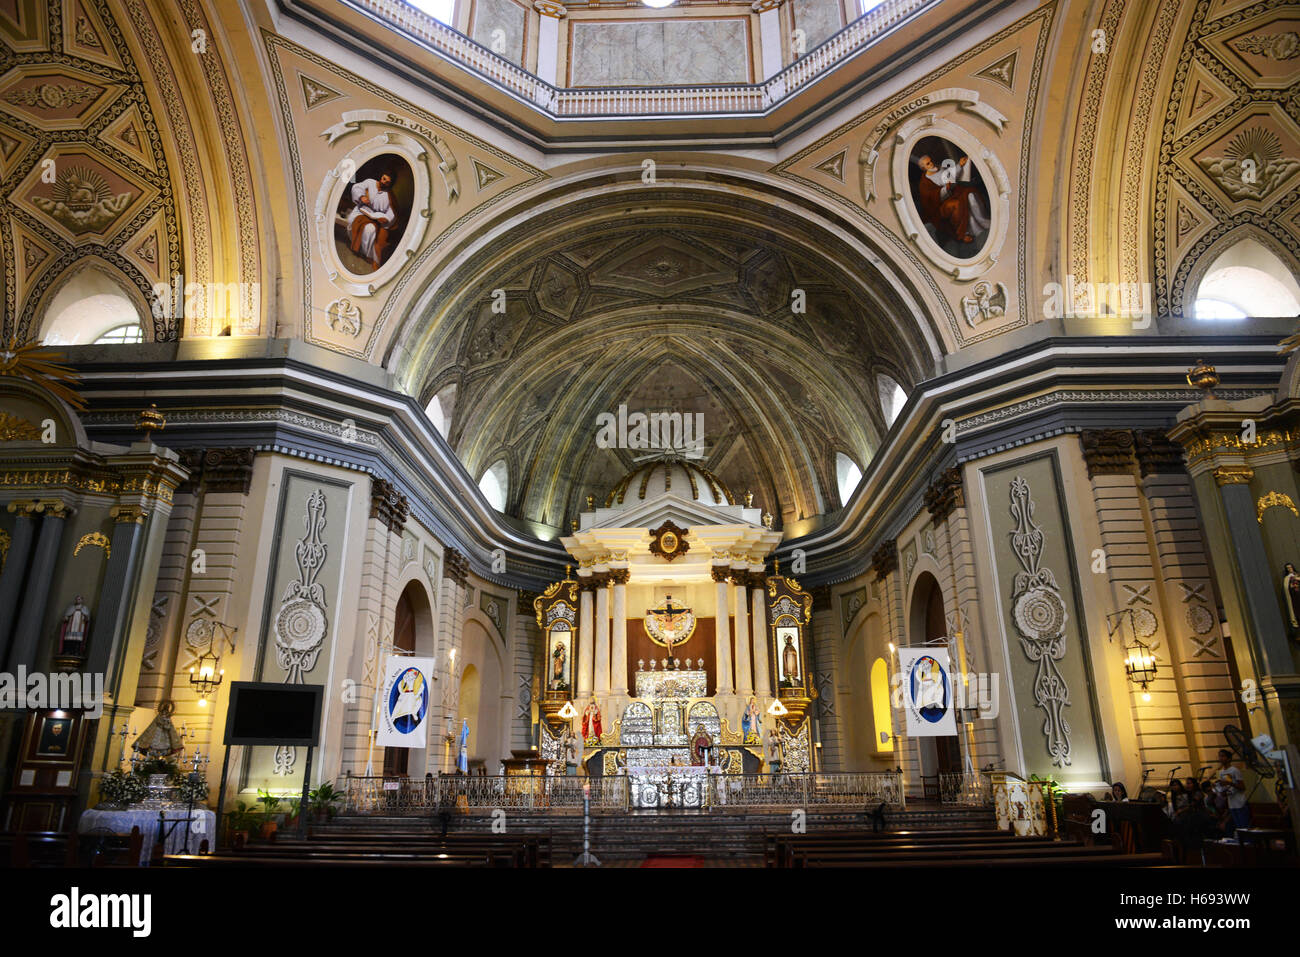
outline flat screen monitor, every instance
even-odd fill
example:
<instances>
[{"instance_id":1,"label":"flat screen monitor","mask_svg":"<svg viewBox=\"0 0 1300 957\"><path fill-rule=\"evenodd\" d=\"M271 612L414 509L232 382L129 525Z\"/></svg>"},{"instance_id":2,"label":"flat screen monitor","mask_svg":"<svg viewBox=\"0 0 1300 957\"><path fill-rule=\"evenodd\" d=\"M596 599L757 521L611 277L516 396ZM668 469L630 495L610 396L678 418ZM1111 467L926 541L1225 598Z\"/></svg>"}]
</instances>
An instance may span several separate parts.
<instances>
[{"instance_id":1,"label":"flat screen monitor","mask_svg":"<svg viewBox=\"0 0 1300 957\"><path fill-rule=\"evenodd\" d=\"M324 687L320 685L288 685L269 682L232 682L230 702L226 725L225 740L226 745L285 745L315 747L318 743Z\"/></svg>"}]
</instances>

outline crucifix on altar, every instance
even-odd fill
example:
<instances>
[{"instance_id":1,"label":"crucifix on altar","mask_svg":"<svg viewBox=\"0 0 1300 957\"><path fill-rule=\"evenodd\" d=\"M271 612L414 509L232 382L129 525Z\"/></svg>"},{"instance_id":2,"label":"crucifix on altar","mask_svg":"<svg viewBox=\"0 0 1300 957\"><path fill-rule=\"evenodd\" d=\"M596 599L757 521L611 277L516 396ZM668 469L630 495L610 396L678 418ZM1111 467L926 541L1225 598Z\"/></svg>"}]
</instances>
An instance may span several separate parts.
<instances>
[{"instance_id":1,"label":"crucifix on altar","mask_svg":"<svg viewBox=\"0 0 1300 957\"><path fill-rule=\"evenodd\" d=\"M652 637L664 645L667 650L668 662L673 663L673 647L687 640L695 629L695 619L690 608L674 606L669 594L660 608L647 609L646 615L648 629Z\"/></svg>"}]
</instances>

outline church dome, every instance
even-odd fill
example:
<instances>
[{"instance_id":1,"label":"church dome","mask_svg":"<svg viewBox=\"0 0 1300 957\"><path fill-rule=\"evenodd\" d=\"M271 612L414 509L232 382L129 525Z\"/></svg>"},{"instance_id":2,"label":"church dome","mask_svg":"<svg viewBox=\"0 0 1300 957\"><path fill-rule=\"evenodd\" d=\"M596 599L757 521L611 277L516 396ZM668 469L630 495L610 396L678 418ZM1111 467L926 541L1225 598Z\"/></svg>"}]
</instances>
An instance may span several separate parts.
<instances>
[{"instance_id":1,"label":"church dome","mask_svg":"<svg viewBox=\"0 0 1300 957\"><path fill-rule=\"evenodd\" d=\"M605 501L605 507L619 507L656 498L667 493L711 506L724 506L737 504L730 491L720 479L707 469L688 460L678 458L657 460L641 464L615 484Z\"/></svg>"}]
</instances>

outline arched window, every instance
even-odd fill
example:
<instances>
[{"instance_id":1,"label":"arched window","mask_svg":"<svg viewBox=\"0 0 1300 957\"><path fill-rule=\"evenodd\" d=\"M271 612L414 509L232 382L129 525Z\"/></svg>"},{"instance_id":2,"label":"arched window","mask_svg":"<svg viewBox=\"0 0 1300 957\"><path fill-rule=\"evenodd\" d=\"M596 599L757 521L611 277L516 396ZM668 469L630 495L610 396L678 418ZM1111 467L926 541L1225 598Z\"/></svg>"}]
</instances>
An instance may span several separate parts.
<instances>
[{"instance_id":1,"label":"arched window","mask_svg":"<svg viewBox=\"0 0 1300 957\"><path fill-rule=\"evenodd\" d=\"M103 268L88 266L82 268L66 282L50 300L41 321L41 340L46 345L75 345L103 342L143 342L142 316L122 285ZM124 329L133 329L137 338L127 338Z\"/></svg>"},{"instance_id":2,"label":"arched window","mask_svg":"<svg viewBox=\"0 0 1300 957\"><path fill-rule=\"evenodd\" d=\"M113 327L103 333L94 340L94 344L120 344L139 343L143 342L143 328L137 323L130 323Z\"/></svg>"},{"instance_id":3,"label":"arched window","mask_svg":"<svg viewBox=\"0 0 1300 957\"><path fill-rule=\"evenodd\" d=\"M888 666L884 658L877 658L872 665L870 675L870 695L875 735L873 745L874 750L878 752L892 752L894 748L890 708L890 686Z\"/></svg>"},{"instance_id":4,"label":"arched window","mask_svg":"<svg viewBox=\"0 0 1300 957\"><path fill-rule=\"evenodd\" d=\"M446 435L446 422L439 398L436 394L430 401L426 408L426 414L432 424L441 434Z\"/></svg>"},{"instance_id":5,"label":"arched window","mask_svg":"<svg viewBox=\"0 0 1300 957\"><path fill-rule=\"evenodd\" d=\"M906 403L907 394L900 384L886 374L879 374L877 378L878 394L882 412L887 427L891 426Z\"/></svg>"},{"instance_id":6,"label":"arched window","mask_svg":"<svg viewBox=\"0 0 1300 957\"><path fill-rule=\"evenodd\" d=\"M1239 319L1253 317L1292 317L1300 314L1300 285L1283 262L1270 250L1253 238L1244 238L1227 249L1213 261L1198 288L1192 314L1197 319Z\"/></svg>"},{"instance_id":7,"label":"arched window","mask_svg":"<svg viewBox=\"0 0 1300 957\"><path fill-rule=\"evenodd\" d=\"M479 487L491 506L500 512L505 510L508 493L508 469L504 460L499 460L486 470L479 482Z\"/></svg>"},{"instance_id":8,"label":"arched window","mask_svg":"<svg viewBox=\"0 0 1300 957\"><path fill-rule=\"evenodd\" d=\"M838 489L841 504L847 504L851 496L862 478L862 472L858 465L844 453L836 453L836 469Z\"/></svg>"}]
</instances>

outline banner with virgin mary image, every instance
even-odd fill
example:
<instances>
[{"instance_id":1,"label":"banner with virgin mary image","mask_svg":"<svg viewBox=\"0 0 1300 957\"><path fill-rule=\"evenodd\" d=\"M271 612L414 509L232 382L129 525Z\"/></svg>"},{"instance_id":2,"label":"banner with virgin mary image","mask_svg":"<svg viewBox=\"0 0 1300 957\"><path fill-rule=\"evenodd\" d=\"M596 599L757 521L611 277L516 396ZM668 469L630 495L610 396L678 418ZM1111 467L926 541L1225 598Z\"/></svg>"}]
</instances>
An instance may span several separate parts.
<instances>
[{"instance_id":1,"label":"banner with virgin mary image","mask_svg":"<svg viewBox=\"0 0 1300 957\"><path fill-rule=\"evenodd\" d=\"M910 736L948 736L958 734L955 720L953 694L954 690L947 649L932 647L898 649L901 679L902 705L906 715L906 733Z\"/></svg>"},{"instance_id":2,"label":"banner with virgin mary image","mask_svg":"<svg viewBox=\"0 0 1300 957\"><path fill-rule=\"evenodd\" d=\"M390 656L387 660L384 685L381 690L379 712L379 725L375 744L385 747L425 748L426 736L430 699L430 689L434 665L434 659L405 656Z\"/></svg>"}]
</instances>

